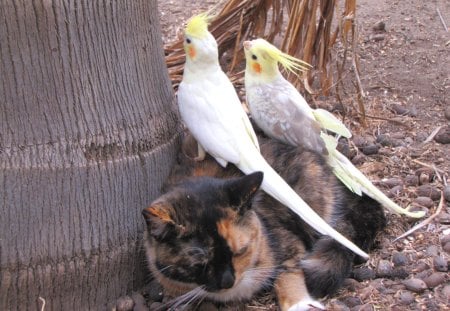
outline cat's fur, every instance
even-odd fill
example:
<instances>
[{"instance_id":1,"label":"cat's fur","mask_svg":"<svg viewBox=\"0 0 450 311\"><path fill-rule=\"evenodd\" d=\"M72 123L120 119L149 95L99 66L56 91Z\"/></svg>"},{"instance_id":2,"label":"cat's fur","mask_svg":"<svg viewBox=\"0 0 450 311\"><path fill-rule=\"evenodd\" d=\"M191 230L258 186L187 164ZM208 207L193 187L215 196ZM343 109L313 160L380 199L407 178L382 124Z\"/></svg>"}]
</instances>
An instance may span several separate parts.
<instances>
[{"instance_id":1,"label":"cat's fur","mask_svg":"<svg viewBox=\"0 0 450 311\"><path fill-rule=\"evenodd\" d=\"M180 165L176 166L170 177L164 194L142 212L148 225L145 246L150 270L169 294L176 296L186 294L181 302L196 298L205 298L222 302L248 300L264 289L274 287L281 310L285 310L310 296L321 297L336 291L350 272L356 255L330 238L319 234L302 221L297 215L274 199L258 189L263 177L261 172L244 176L231 164L224 170L211 157L199 163L182 156ZM310 151L285 145L269 139L261 144L261 152L272 166L314 210L335 228L350 239L363 250L369 250L377 233L385 226L385 216L379 204L366 196L360 197L351 193L335 177L322 156Z\"/></svg>"}]
</instances>

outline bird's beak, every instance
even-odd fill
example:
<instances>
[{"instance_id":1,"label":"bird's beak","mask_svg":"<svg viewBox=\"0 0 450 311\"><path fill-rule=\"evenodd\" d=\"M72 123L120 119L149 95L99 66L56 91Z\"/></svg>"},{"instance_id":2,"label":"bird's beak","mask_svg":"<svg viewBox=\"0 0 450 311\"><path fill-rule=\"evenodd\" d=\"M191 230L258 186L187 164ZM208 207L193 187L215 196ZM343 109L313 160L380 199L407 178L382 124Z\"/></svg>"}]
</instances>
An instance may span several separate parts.
<instances>
[{"instance_id":1,"label":"bird's beak","mask_svg":"<svg viewBox=\"0 0 450 311\"><path fill-rule=\"evenodd\" d=\"M252 45L251 41L244 41L243 45L245 49L249 50L250 49Z\"/></svg>"}]
</instances>

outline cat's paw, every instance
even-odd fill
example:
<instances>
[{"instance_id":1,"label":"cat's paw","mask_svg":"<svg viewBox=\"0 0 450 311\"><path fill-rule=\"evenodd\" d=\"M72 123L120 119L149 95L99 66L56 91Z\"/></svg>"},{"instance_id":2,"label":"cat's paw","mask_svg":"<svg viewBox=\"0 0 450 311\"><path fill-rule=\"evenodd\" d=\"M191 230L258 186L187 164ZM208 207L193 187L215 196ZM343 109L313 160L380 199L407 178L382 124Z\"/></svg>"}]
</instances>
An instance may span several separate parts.
<instances>
[{"instance_id":1,"label":"cat's paw","mask_svg":"<svg viewBox=\"0 0 450 311\"><path fill-rule=\"evenodd\" d=\"M289 308L287 311L306 311L311 309L312 308L316 308L321 310L325 310L325 309L324 305L320 303L320 302L309 297L307 298L302 300L298 302Z\"/></svg>"}]
</instances>

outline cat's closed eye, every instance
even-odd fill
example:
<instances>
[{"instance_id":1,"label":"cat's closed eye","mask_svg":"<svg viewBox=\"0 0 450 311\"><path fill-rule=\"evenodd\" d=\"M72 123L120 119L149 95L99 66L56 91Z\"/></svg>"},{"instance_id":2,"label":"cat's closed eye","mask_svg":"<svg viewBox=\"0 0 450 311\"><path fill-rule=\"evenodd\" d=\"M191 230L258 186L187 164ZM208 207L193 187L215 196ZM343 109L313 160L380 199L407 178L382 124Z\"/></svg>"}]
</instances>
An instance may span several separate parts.
<instances>
[{"instance_id":1,"label":"cat's closed eye","mask_svg":"<svg viewBox=\"0 0 450 311\"><path fill-rule=\"evenodd\" d=\"M246 246L242 247L241 248L236 251L238 252L234 252L233 256L237 257L240 256L244 255L247 251L248 251L249 247L247 244Z\"/></svg>"}]
</instances>

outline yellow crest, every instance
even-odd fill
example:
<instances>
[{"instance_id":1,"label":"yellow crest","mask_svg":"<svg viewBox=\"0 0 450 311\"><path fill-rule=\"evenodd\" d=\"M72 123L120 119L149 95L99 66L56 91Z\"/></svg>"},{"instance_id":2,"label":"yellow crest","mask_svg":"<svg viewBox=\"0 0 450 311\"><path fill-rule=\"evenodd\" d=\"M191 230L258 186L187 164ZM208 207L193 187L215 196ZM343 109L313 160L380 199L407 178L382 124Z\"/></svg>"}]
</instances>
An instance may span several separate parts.
<instances>
[{"instance_id":1,"label":"yellow crest","mask_svg":"<svg viewBox=\"0 0 450 311\"><path fill-rule=\"evenodd\" d=\"M211 17L206 14L208 13L201 13L201 14L193 16L188 21L185 30L185 32L187 35L199 38L204 38L208 32L208 23Z\"/></svg>"},{"instance_id":2,"label":"yellow crest","mask_svg":"<svg viewBox=\"0 0 450 311\"><path fill-rule=\"evenodd\" d=\"M283 68L297 75L296 71L300 71L302 72L308 70L313 67L309 64L288 54L283 52L265 40L260 38L252 41L252 45L256 48L266 52L272 59L281 64Z\"/></svg>"}]
</instances>

